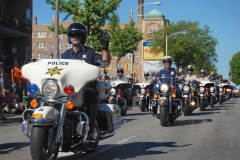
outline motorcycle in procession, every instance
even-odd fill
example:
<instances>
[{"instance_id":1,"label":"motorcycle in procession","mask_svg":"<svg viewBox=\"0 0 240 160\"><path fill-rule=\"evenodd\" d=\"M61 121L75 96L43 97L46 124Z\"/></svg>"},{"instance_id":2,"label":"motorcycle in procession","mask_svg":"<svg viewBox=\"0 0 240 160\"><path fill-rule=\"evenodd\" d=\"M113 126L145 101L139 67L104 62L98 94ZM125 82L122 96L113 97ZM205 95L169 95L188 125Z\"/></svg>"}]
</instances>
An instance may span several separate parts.
<instances>
[{"instance_id":1,"label":"motorcycle in procession","mask_svg":"<svg viewBox=\"0 0 240 160\"><path fill-rule=\"evenodd\" d=\"M150 103L150 110L156 117L160 119L160 122L163 127L165 127L169 124L167 123L173 123L175 119L182 115L182 101L177 97L177 93L176 78L174 77L158 77L157 83L155 87L153 89L154 91L154 99L150 100L149 105ZM156 93L158 96L155 95Z\"/></svg>"},{"instance_id":2,"label":"motorcycle in procession","mask_svg":"<svg viewBox=\"0 0 240 160\"><path fill-rule=\"evenodd\" d=\"M229 88L229 84L227 83L220 83L219 86L219 104L223 104L221 103L225 101L228 99L229 93L227 91Z\"/></svg>"},{"instance_id":3,"label":"motorcycle in procession","mask_svg":"<svg viewBox=\"0 0 240 160\"><path fill-rule=\"evenodd\" d=\"M199 97L197 97L197 85L195 80L191 81L182 81L179 83L179 87L182 92L182 101L183 105L182 110L184 116L188 116L190 114L196 109L198 108L199 104Z\"/></svg>"},{"instance_id":4,"label":"motorcycle in procession","mask_svg":"<svg viewBox=\"0 0 240 160\"><path fill-rule=\"evenodd\" d=\"M126 115L128 109L131 109L132 105L132 98L131 93L132 91L130 83L126 82L122 80L115 80L111 81L112 88L111 89L109 97L109 102L110 104L114 104L118 105L121 109L121 115L124 116Z\"/></svg>"},{"instance_id":5,"label":"motorcycle in procession","mask_svg":"<svg viewBox=\"0 0 240 160\"><path fill-rule=\"evenodd\" d=\"M214 107L214 102L216 101L216 97L214 91L215 93L215 83L210 81L201 81L199 85L199 89L198 94L200 98L200 102L199 107L200 107L200 111L202 111L209 105L211 105L211 107Z\"/></svg>"},{"instance_id":6,"label":"motorcycle in procession","mask_svg":"<svg viewBox=\"0 0 240 160\"><path fill-rule=\"evenodd\" d=\"M114 136L116 129L120 128L123 123L123 120L120 115L121 110L116 104L107 104L105 99L109 96L110 86L99 80L97 80L100 75L100 71L99 67L94 66L80 60L52 59L43 59L39 61L27 64L22 67L22 75L28 79L31 83L27 90L35 96L30 102L31 107L36 109L28 109L23 113L22 132L25 135L30 139L30 149L31 155L33 160L56 159L59 151L66 152L82 153L83 152L93 152L97 148L99 141L110 137ZM94 131L94 140L88 140L89 122L89 116L87 113L87 108L84 102L85 96L84 98L83 89L87 87L96 88L99 100L97 114ZM105 67L107 63L106 61L97 61L101 64L100 67ZM39 103L40 107L36 108Z\"/></svg>"},{"instance_id":7,"label":"motorcycle in procession","mask_svg":"<svg viewBox=\"0 0 240 160\"><path fill-rule=\"evenodd\" d=\"M135 91L136 94L135 99L137 106L139 106L142 113L143 112L147 110L149 110L148 105L149 107L149 102L152 98L153 100L152 93L152 89L154 86L155 82L147 82L143 83L137 83L134 85Z\"/></svg>"}]
</instances>

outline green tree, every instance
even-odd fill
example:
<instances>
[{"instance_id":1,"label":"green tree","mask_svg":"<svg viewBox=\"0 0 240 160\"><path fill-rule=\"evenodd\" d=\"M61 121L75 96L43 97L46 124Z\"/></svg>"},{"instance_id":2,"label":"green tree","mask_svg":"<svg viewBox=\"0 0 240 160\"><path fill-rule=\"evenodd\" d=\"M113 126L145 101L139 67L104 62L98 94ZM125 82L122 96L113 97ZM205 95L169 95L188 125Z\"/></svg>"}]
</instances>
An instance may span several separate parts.
<instances>
[{"instance_id":1,"label":"green tree","mask_svg":"<svg viewBox=\"0 0 240 160\"><path fill-rule=\"evenodd\" d=\"M112 13L109 19L109 23L107 29L110 33L111 34L110 47L111 55L112 55L118 58L117 59L116 65L117 65L121 58L122 57L123 57L128 53L132 53L137 50L138 44L138 42L142 40L143 38L143 34L139 32L137 28L133 27L135 26L135 22L131 21L127 24L125 24L123 29L120 28L119 22L120 20L118 15L114 12L115 13Z\"/></svg>"},{"instance_id":2,"label":"green tree","mask_svg":"<svg viewBox=\"0 0 240 160\"><path fill-rule=\"evenodd\" d=\"M236 85L240 85L240 64L239 66L240 62L240 52L238 52L231 58L233 59L229 62L230 66L231 80L231 81L235 83Z\"/></svg>"},{"instance_id":3,"label":"green tree","mask_svg":"<svg viewBox=\"0 0 240 160\"><path fill-rule=\"evenodd\" d=\"M59 34L67 34L67 28L65 28L61 23L59 26ZM46 27L51 31L54 32L55 30L55 26L54 25Z\"/></svg>"},{"instance_id":4,"label":"green tree","mask_svg":"<svg viewBox=\"0 0 240 160\"><path fill-rule=\"evenodd\" d=\"M194 65L196 69L200 69L204 66L207 66L203 69L208 70L207 67L210 64L214 69L215 63L217 60L217 55L215 51L215 48L218 43L217 39L212 37L210 34L211 33L210 29L206 24L202 30L199 26L199 22L181 21L177 23L171 23L170 25L166 26L162 29L150 35L151 40L153 43L152 49L158 53L162 52L166 52L166 35L170 36L174 33L182 31L186 31L188 33L185 35L179 34L172 36L168 39L168 55L172 56L177 67L181 66L185 69L188 64Z\"/></svg>"},{"instance_id":5,"label":"green tree","mask_svg":"<svg viewBox=\"0 0 240 160\"><path fill-rule=\"evenodd\" d=\"M121 1L122 0L85 0L81 1L77 0L67 0L69 1L63 0L59 0L59 8L60 12L64 12L67 13L66 17L63 19L65 20L70 16L72 16L74 22L77 21L82 23L87 26L88 31L88 35L87 44L91 46L98 50L100 50L101 46L99 40L100 37L102 33L102 29L101 28L105 25L105 21L109 18L109 14L116 10L119 5ZM52 5L52 9L55 9L55 0L45 0L48 4Z\"/></svg>"}]
</instances>

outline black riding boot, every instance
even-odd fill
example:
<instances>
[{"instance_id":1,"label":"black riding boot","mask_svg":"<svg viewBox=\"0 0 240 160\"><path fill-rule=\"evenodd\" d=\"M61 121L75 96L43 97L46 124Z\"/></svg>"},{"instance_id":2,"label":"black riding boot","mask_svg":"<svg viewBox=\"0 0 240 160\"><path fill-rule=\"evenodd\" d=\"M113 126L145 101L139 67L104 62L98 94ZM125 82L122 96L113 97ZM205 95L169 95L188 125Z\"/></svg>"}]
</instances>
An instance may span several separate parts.
<instances>
[{"instance_id":1,"label":"black riding boot","mask_svg":"<svg viewBox=\"0 0 240 160\"><path fill-rule=\"evenodd\" d=\"M86 139L90 140L94 140L94 128L96 120L97 114L98 104L96 103L92 103L94 104L91 104L88 106L87 113L89 117L89 125L90 129L88 133L88 138Z\"/></svg>"}]
</instances>

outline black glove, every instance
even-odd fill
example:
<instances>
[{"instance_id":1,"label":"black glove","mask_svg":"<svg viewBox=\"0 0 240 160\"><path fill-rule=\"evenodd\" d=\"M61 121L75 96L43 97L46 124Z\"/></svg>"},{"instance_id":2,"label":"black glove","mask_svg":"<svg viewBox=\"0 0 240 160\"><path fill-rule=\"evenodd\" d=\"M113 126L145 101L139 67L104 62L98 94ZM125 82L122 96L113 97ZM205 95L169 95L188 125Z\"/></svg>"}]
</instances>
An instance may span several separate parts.
<instances>
[{"instance_id":1,"label":"black glove","mask_svg":"<svg viewBox=\"0 0 240 160\"><path fill-rule=\"evenodd\" d=\"M101 46L102 44L102 49L105 50L107 50L108 49L110 37L108 32L103 32L102 36L100 40Z\"/></svg>"}]
</instances>

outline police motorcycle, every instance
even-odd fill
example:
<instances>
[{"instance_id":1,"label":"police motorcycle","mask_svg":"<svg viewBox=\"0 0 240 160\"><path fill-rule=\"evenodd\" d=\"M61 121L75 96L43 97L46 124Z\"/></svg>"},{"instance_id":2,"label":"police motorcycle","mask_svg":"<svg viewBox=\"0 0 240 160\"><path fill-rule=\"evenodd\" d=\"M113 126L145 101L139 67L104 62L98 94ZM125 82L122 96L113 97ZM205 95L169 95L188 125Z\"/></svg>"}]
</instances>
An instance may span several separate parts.
<instances>
[{"instance_id":1,"label":"police motorcycle","mask_svg":"<svg viewBox=\"0 0 240 160\"><path fill-rule=\"evenodd\" d=\"M157 84L153 87L154 95L154 99L150 100L150 110L156 117L160 119L160 122L163 127L166 127L168 124L168 122L173 123L175 119L182 115L182 101L178 98L177 97L177 93L176 78L174 77L158 77L157 82ZM156 93L157 95L157 96L155 95Z\"/></svg>"},{"instance_id":2,"label":"police motorcycle","mask_svg":"<svg viewBox=\"0 0 240 160\"><path fill-rule=\"evenodd\" d=\"M121 113L121 109L116 104L109 104L103 99L107 99L110 87L102 81L97 79L100 75L100 69L97 67L80 60L52 59L43 59L37 62L27 64L23 66L22 71L23 76L27 78L31 83L27 90L36 96L30 103L31 107L36 109L28 109L23 113L22 132L25 135L30 139L30 148L32 159L36 160L49 159L56 159L59 151L66 152L82 153L83 152L93 152L97 148L99 141L110 137L114 136L116 129L120 128L123 123L120 113ZM92 84L97 89L99 101L94 131L94 140L88 140L89 122L89 116L87 113L87 108L84 104L84 99L83 88L84 88ZM106 67L107 62L102 60L97 62L100 63L100 67ZM38 108L34 108L38 106L38 102L41 106Z\"/></svg>"},{"instance_id":3,"label":"police motorcycle","mask_svg":"<svg viewBox=\"0 0 240 160\"><path fill-rule=\"evenodd\" d=\"M221 103L227 100L229 95L228 90L230 86L228 83L220 83L219 86L219 104L223 104Z\"/></svg>"},{"instance_id":4,"label":"police motorcycle","mask_svg":"<svg viewBox=\"0 0 240 160\"><path fill-rule=\"evenodd\" d=\"M129 78L127 82L122 80L112 80L111 83L112 88L111 88L109 97L108 99L110 104L114 104L118 105L121 109L121 115L124 116L126 115L128 109L131 109L133 103L132 102L132 93L131 84L128 82L132 80L132 79Z\"/></svg>"},{"instance_id":5,"label":"police motorcycle","mask_svg":"<svg viewBox=\"0 0 240 160\"><path fill-rule=\"evenodd\" d=\"M183 102L182 111L184 116L188 116L190 114L196 109L198 108L199 104L199 97L197 95L197 82L195 80L189 81L185 81L183 80L179 82L178 86L179 88L182 92L182 104Z\"/></svg>"},{"instance_id":6,"label":"police motorcycle","mask_svg":"<svg viewBox=\"0 0 240 160\"><path fill-rule=\"evenodd\" d=\"M235 87L237 86L234 86L233 91L233 98L238 98L239 96L239 90Z\"/></svg>"},{"instance_id":7,"label":"police motorcycle","mask_svg":"<svg viewBox=\"0 0 240 160\"><path fill-rule=\"evenodd\" d=\"M200 111L202 111L209 105L211 105L211 107L214 107L215 95L215 90L214 86L215 88L215 83L210 81L201 81L199 85L199 89L198 93L200 100L200 105L199 103Z\"/></svg>"},{"instance_id":8,"label":"police motorcycle","mask_svg":"<svg viewBox=\"0 0 240 160\"><path fill-rule=\"evenodd\" d=\"M134 84L135 92L136 94L135 99L136 103L140 108L141 112L143 112L147 110L148 112L149 108L149 103L152 98L153 100L153 92L152 88L155 86L156 82L147 82L143 83L138 83Z\"/></svg>"}]
</instances>

